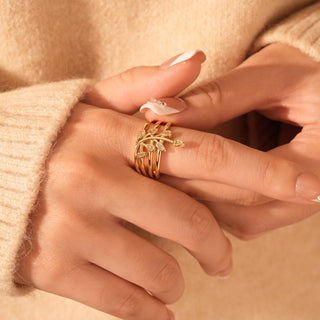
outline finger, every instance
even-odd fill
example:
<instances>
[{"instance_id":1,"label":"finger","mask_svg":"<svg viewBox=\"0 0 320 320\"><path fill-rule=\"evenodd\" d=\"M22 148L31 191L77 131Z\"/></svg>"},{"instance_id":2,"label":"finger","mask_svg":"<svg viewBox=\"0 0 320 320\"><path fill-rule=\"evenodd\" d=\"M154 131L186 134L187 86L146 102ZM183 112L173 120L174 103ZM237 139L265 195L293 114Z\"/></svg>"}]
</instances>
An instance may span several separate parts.
<instances>
[{"instance_id":1,"label":"finger","mask_svg":"<svg viewBox=\"0 0 320 320\"><path fill-rule=\"evenodd\" d=\"M147 290L164 303L175 303L181 296L184 289L184 282L178 262L171 256L146 240L121 226L113 223L100 222L93 224L91 228L85 228L85 237L79 237L85 241L78 241L78 252L84 258L118 276Z\"/></svg>"},{"instance_id":2,"label":"finger","mask_svg":"<svg viewBox=\"0 0 320 320\"><path fill-rule=\"evenodd\" d=\"M270 76L266 71L264 76L261 76L261 69L253 67L251 68L241 68L235 69L209 83L194 89L178 98L164 99L158 99L167 103L167 106L178 111L173 114L166 114L162 107L155 108L143 106L141 111L144 111L146 119L150 121L155 120L160 120L174 123L179 126L198 129L208 129L220 123L222 123L256 109L265 102L267 93L271 96L272 92L269 88ZM258 89L263 87L263 91Z\"/></svg>"},{"instance_id":3,"label":"finger","mask_svg":"<svg viewBox=\"0 0 320 320\"><path fill-rule=\"evenodd\" d=\"M254 238L271 230L295 223L308 217L320 211L320 206L318 203L320 199L316 198L313 204L306 205L296 204L280 201L272 201L261 205L250 207L246 207L230 204L206 202L206 205L213 211L215 216L219 222L226 230L243 239L249 239ZM319 148L317 147L319 139L319 125L308 125L303 128L302 132L297 135L289 144L283 145L274 149L269 151L268 153L282 157L296 163L302 168L306 167L316 173L319 173L319 165L320 155Z\"/></svg>"},{"instance_id":4,"label":"finger","mask_svg":"<svg viewBox=\"0 0 320 320\"><path fill-rule=\"evenodd\" d=\"M70 183L77 188L76 197L72 200L75 205L74 209L88 217L87 211L97 213L92 216L93 221L99 216L104 222L108 211L116 217L132 223L150 232L162 237L173 240L187 248L198 260L206 272L213 275L226 268L230 264L231 256L231 245L215 221L207 208L182 192L138 174L126 165L119 157L118 151L114 152L110 151L110 146L102 146L100 143L98 147L91 145L96 151L96 156L99 161L90 161L90 165L85 164L87 176L85 186L82 182L84 178L80 175ZM82 171L82 160L78 159L77 165L81 169L76 171ZM95 190L90 193L90 202L87 201L88 190ZM121 115L109 110L109 114L113 113L117 116ZM130 123L134 120L130 117ZM140 118L135 120L139 122Z\"/></svg>"},{"instance_id":5,"label":"finger","mask_svg":"<svg viewBox=\"0 0 320 320\"><path fill-rule=\"evenodd\" d=\"M131 223L145 230L162 237L177 242L186 248L199 262L205 271L211 275L215 275L227 268L231 263L231 245L229 241L225 236L209 211L205 206L183 193L170 187L153 180L140 175L128 168L126 170L118 171L112 177L109 173L105 178L96 188L97 197L104 199L105 190L112 189L114 196L106 201L96 201L99 212L110 212L115 216ZM119 181L127 181L122 184L115 183ZM123 201L117 201L120 197Z\"/></svg>"},{"instance_id":6,"label":"finger","mask_svg":"<svg viewBox=\"0 0 320 320\"><path fill-rule=\"evenodd\" d=\"M202 86L196 88L177 99L166 100L169 107L182 112L166 114L163 108L153 108L146 109L146 118L150 121L155 119L174 123L179 126L200 129L207 129L254 110L259 110L272 119L290 121L297 123L307 123L314 120L317 113L317 105L303 112L299 109L297 101L308 101L313 102L304 91L301 79L312 78L314 72L315 64L302 65L298 63L289 64L283 59L284 64L279 64L280 58L276 59L270 60L268 53L269 47L265 49L248 59L236 68ZM289 113L287 107L291 106Z\"/></svg>"},{"instance_id":7,"label":"finger","mask_svg":"<svg viewBox=\"0 0 320 320\"><path fill-rule=\"evenodd\" d=\"M92 264L87 263L72 272L56 293L77 301L109 314L113 315L125 320L147 320L151 319L160 320L165 320L172 319L171 314L165 305L142 289Z\"/></svg>"},{"instance_id":8,"label":"finger","mask_svg":"<svg viewBox=\"0 0 320 320\"><path fill-rule=\"evenodd\" d=\"M167 61L160 66L146 67L138 67L130 69L118 75L101 81L95 84L91 90L87 94L83 102L104 108L109 108L124 113L133 113L137 111L141 105L151 98L157 98L165 96L175 96L191 84L198 76L201 69L201 65L205 60L205 54L201 51L192 51L171 59Z\"/></svg>"},{"instance_id":9,"label":"finger","mask_svg":"<svg viewBox=\"0 0 320 320\"><path fill-rule=\"evenodd\" d=\"M213 181L256 192L268 197L281 200L305 203L309 203L320 195L320 182L317 176L293 162L274 155L250 148L237 142L222 137L217 135L173 126L171 130L173 138L183 140L186 146L175 151L171 143L167 143L167 152L162 152L161 163L161 173L180 178ZM134 157L135 137L128 139L132 132L139 132L143 125L141 120L128 122L128 134L119 137L118 143L122 152L130 165L134 166Z\"/></svg>"},{"instance_id":10,"label":"finger","mask_svg":"<svg viewBox=\"0 0 320 320\"><path fill-rule=\"evenodd\" d=\"M262 195L256 192L239 188L224 184L205 180L185 179L167 175L163 175L160 177L160 181L175 188L180 190L193 197L194 199L203 201L224 202L247 206L260 204L268 202L272 200L271 198Z\"/></svg>"},{"instance_id":11,"label":"finger","mask_svg":"<svg viewBox=\"0 0 320 320\"><path fill-rule=\"evenodd\" d=\"M320 204L315 204L309 205L295 204L276 200L264 204L250 207L246 207L237 205L209 202L205 202L221 225L228 231L241 239L248 240L255 238L269 231L296 223L320 211Z\"/></svg>"}]
</instances>

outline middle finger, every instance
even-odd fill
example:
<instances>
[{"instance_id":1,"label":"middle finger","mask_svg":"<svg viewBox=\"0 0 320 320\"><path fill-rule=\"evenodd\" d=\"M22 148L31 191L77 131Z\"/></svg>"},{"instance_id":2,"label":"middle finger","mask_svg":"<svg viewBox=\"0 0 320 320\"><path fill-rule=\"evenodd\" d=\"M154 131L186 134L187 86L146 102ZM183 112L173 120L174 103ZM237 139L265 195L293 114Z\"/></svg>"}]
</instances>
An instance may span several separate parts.
<instances>
[{"instance_id":1,"label":"middle finger","mask_svg":"<svg viewBox=\"0 0 320 320\"><path fill-rule=\"evenodd\" d=\"M175 241L185 247L199 262L203 268L208 274L215 275L230 267L231 261L231 246L230 242L226 237L208 209L202 204L193 199L184 193L161 183L145 177L138 174L131 169L123 165L125 170L116 169L111 173L107 171L95 185L95 195L96 199L92 199L95 204L95 208L90 209L98 213L101 221L105 221L103 213L110 212L113 216L129 222L158 236ZM112 191L113 196L105 197L106 190ZM125 181L125 183L119 183L119 181Z\"/></svg>"},{"instance_id":2,"label":"middle finger","mask_svg":"<svg viewBox=\"0 0 320 320\"><path fill-rule=\"evenodd\" d=\"M302 169L294 162L277 156L254 149L218 135L184 128L174 127L171 129L174 139L180 139L184 141L186 147L176 150L168 143L168 151L163 153L161 161L161 172L179 178L212 181L225 184L259 193L270 198L301 203L310 203L320 195L320 181L317 176ZM120 150L128 162L130 166L134 166L134 151L136 135L143 126L143 122L139 118L134 121L132 117L120 116L109 109L109 116L117 118L116 122L122 122L123 135L116 137Z\"/></svg>"}]
</instances>

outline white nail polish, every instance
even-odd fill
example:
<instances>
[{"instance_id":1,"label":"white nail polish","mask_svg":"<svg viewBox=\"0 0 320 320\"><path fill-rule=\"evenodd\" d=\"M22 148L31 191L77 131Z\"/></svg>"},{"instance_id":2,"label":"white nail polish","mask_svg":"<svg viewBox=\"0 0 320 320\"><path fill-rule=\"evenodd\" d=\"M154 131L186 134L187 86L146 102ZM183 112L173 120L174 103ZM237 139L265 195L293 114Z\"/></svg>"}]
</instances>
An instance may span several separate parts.
<instances>
[{"instance_id":1,"label":"white nail polish","mask_svg":"<svg viewBox=\"0 0 320 320\"><path fill-rule=\"evenodd\" d=\"M171 107L169 107L166 103L155 99L151 99L145 104L140 107L140 112L145 109L150 109L150 110L158 115L166 115L178 113L181 111Z\"/></svg>"},{"instance_id":2,"label":"white nail polish","mask_svg":"<svg viewBox=\"0 0 320 320\"><path fill-rule=\"evenodd\" d=\"M170 65L171 66L175 65L179 63L187 60L193 57L193 56L199 52L201 51L199 50L191 50L193 51L188 51L182 54L175 59Z\"/></svg>"},{"instance_id":3,"label":"white nail polish","mask_svg":"<svg viewBox=\"0 0 320 320\"><path fill-rule=\"evenodd\" d=\"M318 197L312 200L314 202L320 203L320 194Z\"/></svg>"}]
</instances>

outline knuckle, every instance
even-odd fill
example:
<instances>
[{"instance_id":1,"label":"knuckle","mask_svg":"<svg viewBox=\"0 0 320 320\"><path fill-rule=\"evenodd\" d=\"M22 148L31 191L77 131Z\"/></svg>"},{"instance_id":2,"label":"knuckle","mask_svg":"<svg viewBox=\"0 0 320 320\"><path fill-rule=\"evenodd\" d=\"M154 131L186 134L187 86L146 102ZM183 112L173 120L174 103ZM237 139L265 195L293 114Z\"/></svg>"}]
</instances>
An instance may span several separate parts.
<instances>
[{"instance_id":1,"label":"knuckle","mask_svg":"<svg viewBox=\"0 0 320 320\"><path fill-rule=\"evenodd\" d=\"M61 170L56 171L59 176L59 188L64 187L61 189L70 190L80 190L83 186L87 186L95 183L94 181L97 176L97 167L94 159L90 155L82 154L77 154L76 160L72 157L68 158L63 161Z\"/></svg>"},{"instance_id":2,"label":"knuckle","mask_svg":"<svg viewBox=\"0 0 320 320\"><path fill-rule=\"evenodd\" d=\"M236 232L236 236L240 239L246 241L252 240L258 237L263 233L267 231L266 224L267 223L258 217L254 217L256 218L251 218L250 221L247 221L238 225Z\"/></svg>"},{"instance_id":3,"label":"knuckle","mask_svg":"<svg viewBox=\"0 0 320 320\"><path fill-rule=\"evenodd\" d=\"M197 248L207 241L211 234L214 227L213 220L212 216L208 212L204 207L198 205L198 206L194 208L191 212L188 223L188 238L192 246Z\"/></svg>"},{"instance_id":4,"label":"knuckle","mask_svg":"<svg viewBox=\"0 0 320 320\"><path fill-rule=\"evenodd\" d=\"M204 98L207 100L207 104L209 105L216 106L220 104L222 99L222 90L221 90L219 82L215 80L203 86L197 88L192 91L192 92L197 94L198 93L203 94Z\"/></svg>"},{"instance_id":5,"label":"knuckle","mask_svg":"<svg viewBox=\"0 0 320 320\"><path fill-rule=\"evenodd\" d=\"M198 102L199 103L208 107L218 110L219 106L221 106L222 101L222 97L223 97L221 88L219 82L215 80L205 85L199 87L192 90L188 93L184 95L185 99L191 96L197 96ZM208 129L215 125L216 123L220 123L222 121L221 116L221 112L214 112L206 115L207 119Z\"/></svg>"},{"instance_id":6,"label":"knuckle","mask_svg":"<svg viewBox=\"0 0 320 320\"><path fill-rule=\"evenodd\" d=\"M100 118L96 123L100 123L96 127L94 137L96 141L100 141L100 145L103 153L105 153L106 148L110 150L109 154L111 155L120 153L123 157L127 154L126 150L128 150L129 146L132 146L128 144L133 142L127 137L132 135L132 129L134 130L136 124L133 117L128 117L123 114L117 113L111 110L102 110L104 111Z\"/></svg>"},{"instance_id":7,"label":"knuckle","mask_svg":"<svg viewBox=\"0 0 320 320\"><path fill-rule=\"evenodd\" d=\"M262 203L265 199L265 197L258 193L249 191L243 194L243 192L237 197L234 199L234 203L238 205L240 205L244 207L248 207Z\"/></svg>"},{"instance_id":8,"label":"knuckle","mask_svg":"<svg viewBox=\"0 0 320 320\"><path fill-rule=\"evenodd\" d=\"M262 178L262 182L264 186L268 187L271 185L272 185L274 178L274 174L276 170L276 164L274 160L269 160L265 163L264 164L261 173Z\"/></svg>"},{"instance_id":9,"label":"knuckle","mask_svg":"<svg viewBox=\"0 0 320 320\"><path fill-rule=\"evenodd\" d=\"M290 165L287 160L279 159L269 159L266 163L265 161L261 170L261 179L262 185L265 190L269 190L274 194L279 195L283 194L284 190L284 186L281 179L279 179L279 174L286 172L288 177L295 173L295 168Z\"/></svg>"},{"instance_id":10,"label":"knuckle","mask_svg":"<svg viewBox=\"0 0 320 320\"><path fill-rule=\"evenodd\" d=\"M212 81L203 87L204 88L204 92L206 95L208 100L211 105L215 106L220 104L222 99L222 91L220 87L220 85L217 80L213 80L215 81Z\"/></svg>"},{"instance_id":11,"label":"knuckle","mask_svg":"<svg viewBox=\"0 0 320 320\"><path fill-rule=\"evenodd\" d=\"M132 85L136 81L138 77L138 73L139 67L134 67L132 68L127 70L119 74L119 78L121 82L125 85Z\"/></svg>"},{"instance_id":12,"label":"knuckle","mask_svg":"<svg viewBox=\"0 0 320 320\"><path fill-rule=\"evenodd\" d=\"M138 315L142 313L143 305L144 294L143 293L140 289L136 288L134 288L122 299L118 305L117 309L117 313L121 316L127 318L133 318L138 316Z\"/></svg>"},{"instance_id":13,"label":"knuckle","mask_svg":"<svg viewBox=\"0 0 320 320\"><path fill-rule=\"evenodd\" d=\"M200 165L203 169L210 172L214 171L218 171L224 167L225 167L228 156L227 149L228 151L228 146L226 146L227 140L220 136L213 134L205 134L200 141L199 147L197 153Z\"/></svg>"},{"instance_id":14,"label":"knuckle","mask_svg":"<svg viewBox=\"0 0 320 320\"><path fill-rule=\"evenodd\" d=\"M160 269L157 273L154 278L153 285L158 292L161 291L162 293L166 293L172 291L173 289L177 284L180 280L181 276L181 272L180 268L178 264L174 259L168 258L166 261L161 264L161 268Z\"/></svg>"}]
</instances>

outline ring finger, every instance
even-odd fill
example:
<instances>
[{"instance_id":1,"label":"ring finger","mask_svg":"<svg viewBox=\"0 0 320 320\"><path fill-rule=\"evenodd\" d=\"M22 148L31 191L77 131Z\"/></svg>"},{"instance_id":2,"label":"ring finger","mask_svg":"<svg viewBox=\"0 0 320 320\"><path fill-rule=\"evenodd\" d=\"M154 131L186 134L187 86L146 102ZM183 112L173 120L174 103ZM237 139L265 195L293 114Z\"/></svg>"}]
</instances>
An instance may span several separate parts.
<instances>
[{"instance_id":1,"label":"ring finger","mask_svg":"<svg viewBox=\"0 0 320 320\"><path fill-rule=\"evenodd\" d=\"M183 293L184 287L184 282L180 268L177 261L171 256L146 240L116 223L112 222L104 224L95 224L90 228L86 227L84 232L87 236L79 238L85 240L78 243L79 246L77 250L83 258L122 278L139 286L147 290L159 299L165 303L173 303L177 301Z\"/></svg>"},{"instance_id":2,"label":"ring finger","mask_svg":"<svg viewBox=\"0 0 320 320\"><path fill-rule=\"evenodd\" d=\"M94 216L102 223L106 220L107 212L111 212L114 217L131 223L158 236L175 241L185 247L199 262L203 268L208 274L215 275L227 268L231 263L231 243L225 236L209 210L203 205L182 192L156 181L138 174L123 164L119 164L111 172L105 168L99 179L94 181L95 191L91 203L95 204L95 208L89 207L85 200L78 205L85 206L90 212L95 212ZM108 198L105 193L109 192ZM126 181L120 184L119 181Z\"/></svg>"}]
</instances>

